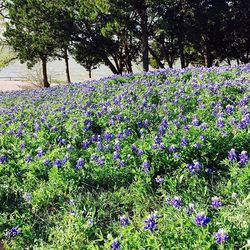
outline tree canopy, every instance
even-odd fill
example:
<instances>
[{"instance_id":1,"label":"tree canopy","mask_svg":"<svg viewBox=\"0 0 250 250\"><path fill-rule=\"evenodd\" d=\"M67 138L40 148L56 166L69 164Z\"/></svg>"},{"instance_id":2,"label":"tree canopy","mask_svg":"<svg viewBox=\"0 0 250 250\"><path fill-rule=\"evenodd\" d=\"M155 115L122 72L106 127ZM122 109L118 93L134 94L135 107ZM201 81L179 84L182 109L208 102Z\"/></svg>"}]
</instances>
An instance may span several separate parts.
<instances>
[{"instance_id":1,"label":"tree canopy","mask_svg":"<svg viewBox=\"0 0 250 250\"><path fill-rule=\"evenodd\" d=\"M91 70L101 63L107 65L114 74L133 73L133 62L142 62L144 72L148 71L150 62L155 68L173 67L178 59L182 68L192 65L204 65L208 67L224 62L230 64L232 60L242 63L250 63L250 2L242 0L204 0L200 1L190 0L90 0L49 0L45 1L39 0L4 0L4 5L7 10L9 19L5 34L8 44L12 46L21 62L26 62L30 68L39 61L43 61L44 85L49 86L46 74L46 64L48 60L55 58L61 58L65 60L67 78L70 83L68 60L69 51L77 61L89 71L91 77Z\"/></svg>"}]
</instances>

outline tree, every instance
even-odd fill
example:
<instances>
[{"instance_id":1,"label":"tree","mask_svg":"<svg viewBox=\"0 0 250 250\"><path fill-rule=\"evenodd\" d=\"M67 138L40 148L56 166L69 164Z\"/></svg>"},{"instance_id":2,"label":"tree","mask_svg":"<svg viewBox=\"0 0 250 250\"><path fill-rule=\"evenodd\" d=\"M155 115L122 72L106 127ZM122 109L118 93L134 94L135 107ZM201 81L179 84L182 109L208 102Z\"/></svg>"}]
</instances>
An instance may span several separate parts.
<instances>
[{"instance_id":1,"label":"tree","mask_svg":"<svg viewBox=\"0 0 250 250\"><path fill-rule=\"evenodd\" d=\"M62 0L58 1L48 0L46 3L46 9L51 13L50 17L47 21L50 29L49 32L51 37L53 37L56 49L55 55L60 59L64 59L66 68L66 72L67 82L71 82L70 76L69 65L69 60L68 53L73 35L75 31L74 16L73 18L74 12L74 5L72 5L72 1L68 0Z\"/></svg>"},{"instance_id":2,"label":"tree","mask_svg":"<svg viewBox=\"0 0 250 250\"><path fill-rule=\"evenodd\" d=\"M192 43L197 54L203 55L204 61L204 66L211 67L216 59L220 57L220 50L224 45L223 40L224 42L225 34L223 31L224 26L224 15L227 9L227 5L225 0L201 0L203 1L188 0L187 7L189 11L187 18L188 23L190 23L190 30L189 41Z\"/></svg>"},{"instance_id":3,"label":"tree","mask_svg":"<svg viewBox=\"0 0 250 250\"><path fill-rule=\"evenodd\" d=\"M111 3L109 4L105 1L101 0L89 1L81 1L75 3L75 20L76 30L72 40L72 49L74 57L80 64L85 65L89 64L89 57L92 61L102 63L109 67L113 74L121 74L125 71L132 73L132 60L137 58L138 50L137 44L127 26L129 24L127 16L119 16ZM84 53L85 57L77 54Z\"/></svg>"},{"instance_id":4,"label":"tree","mask_svg":"<svg viewBox=\"0 0 250 250\"><path fill-rule=\"evenodd\" d=\"M224 19L225 23L224 27L225 39L225 43L222 47L223 59L227 59L230 64L230 59L235 59L239 62L244 63L250 63L250 2L242 0L228 0L227 3L228 9L226 19Z\"/></svg>"},{"instance_id":5,"label":"tree","mask_svg":"<svg viewBox=\"0 0 250 250\"><path fill-rule=\"evenodd\" d=\"M179 57L182 69L190 64L211 66L218 62L235 59L245 64L250 61L250 34L249 30L250 24L250 2L242 0L113 0L49 0L45 1L39 0L21 0L5 0L6 6L0 6L8 8L10 20L5 33L8 43L13 47L22 63L26 62L30 68L41 59L43 67L44 86L49 86L46 65L47 61L54 58L65 59L67 81L70 82L68 52L72 53L76 60L88 70L91 76L91 70L101 63L107 65L114 74L133 73L132 62L142 60L144 72L149 70L149 53L156 67L164 68L166 62L171 69Z\"/></svg>"},{"instance_id":6,"label":"tree","mask_svg":"<svg viewBox=\"0 0 250 250\"><path fill-rule=\"evenodd\" d=\"M71 50L71 52L76 61L80 63L89 73L89 78L92 78L92 70L97 68L101 60L95 53L96 52L92 50L88 50L91 49L91 48L82 43L78 43L74 45L74 46Z\"/></svg>"},{"instance_id":7,"label":"tree","mask_svg":"<svg viewBox=\"0 0 250 250\"><path fill-rule=\"evenodd\" d=\"M151 36L152 44L150 51L152 55L151 49L153 49L158 58L163 60L167 62L169 67L172 68L174 63L177 59L179 54L179 48L177 22L176 2L172 1L165 0L158 2L153 6L154 10L157 14L157 19L155 23L154 32L153 36Z\"/></svg>"},{"instance_id":8,"label":"tree","mask_svg":"<svg viewBox=\"0 0 250 250\"><path fill-rule=\"evenodd\" d=\"M111 0L110 3L114 5L113 9L115 8L120 10L121 11L122 9L122 15L128 16L129 15L133 17L133 25L129 27L131 31L132 31L134 35L141 43L141 51L142 57L143 69L146 73L149 69L149 21L151 6L151 1L149 0Z\"/></svg>"},{"instance_id":9,"label":"tree","mask_svg":"<svg viewBox=\"0 0 250 250\"><path fill-rule=\"evenodd\" d=\"M148 3L145 1L147 0L140 0L136 1L132 1L134 2L134 6L140 18L141 33L142 51L143 65L143 69L146 73L149 69L149 45L148 22Z\"/></svg>"},{"instance_id":10,"label":"tree","mask_svg":"<svg viewBox=\"0 0 250 250\"><path fill-rule=\"evenodd\" d=\"M8 47L6 41L3 36L3 32L5 31L6 23L5 19L6 17L6 11L4 3L2 2L0 5L0 69L5 67L9 65L12 61L16 59L16 57L11 48Z\"/></svg>"},{"instance_id":11,"label":"tree","mask_svg":"<svg viewBox=\"0 0 250 250\"><path fill-rule=\"evenodd\" d=\"M45 88L50 86L48 79L47 72L47 62L50 57L55 57L55 52L57 48L57 44L53 36L51 36L50 22L49 21L52 16L53 11L50 7L48 2L37 0L24 0L20 6L20 0L14 0L7 3L8 13L10 20L7 24L6 31L4 34L7 40L8 44L12 46L22 64L26 62L29 68L33 67L38 61L42 61L43 84Z\"/></svg>"}]
</instances>

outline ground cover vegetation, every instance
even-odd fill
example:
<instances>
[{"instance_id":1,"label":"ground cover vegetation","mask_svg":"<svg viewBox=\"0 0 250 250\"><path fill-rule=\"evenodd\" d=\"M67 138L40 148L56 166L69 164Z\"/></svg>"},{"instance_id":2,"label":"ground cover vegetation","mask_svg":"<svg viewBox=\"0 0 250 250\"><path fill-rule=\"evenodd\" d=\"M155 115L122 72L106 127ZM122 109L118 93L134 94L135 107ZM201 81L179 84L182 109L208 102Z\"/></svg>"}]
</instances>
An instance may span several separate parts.
<instances>
[{"instance_id":1,"label":"ground cover vegetation","mask_svg":"<svg viewBox=\"0 0 250 250\"><path fill-rule=\"evenodd\" d=\"M249 161L250 143L249 125L250 121L249 103L250 99L250 64L243 66L225 67L173 69L153 71L144 74L109 77L101 80L55 87L40 90L20 91L0 93L0 242L5 249L148 249L247 249L250 245L250 192L250 165Z\"/></svg>"}]
</instances>

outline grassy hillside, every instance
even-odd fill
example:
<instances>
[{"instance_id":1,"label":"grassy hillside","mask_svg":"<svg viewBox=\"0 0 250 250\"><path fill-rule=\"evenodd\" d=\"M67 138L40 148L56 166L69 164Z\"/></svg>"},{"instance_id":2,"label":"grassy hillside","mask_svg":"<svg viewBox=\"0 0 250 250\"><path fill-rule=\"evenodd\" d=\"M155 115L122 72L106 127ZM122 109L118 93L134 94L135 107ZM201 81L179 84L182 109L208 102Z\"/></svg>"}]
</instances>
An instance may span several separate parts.
<instances>
[{"instance_id":1,"label":"grassy hillside","mask_svg":"<svg viewBox=\"0 0 250 250\"><path fill-rule=\"evenodd\" d=\"M249 114L250 92L250 65L240 67L198 68L175 70L157 71L142 75L131 75L111 78L79 84L72 84L44 90L23 91L0 93L0 241L6 249L148 249L246 249L250 235L250 168L249 157L250 149Z\"/></svg>"}]
</instances>

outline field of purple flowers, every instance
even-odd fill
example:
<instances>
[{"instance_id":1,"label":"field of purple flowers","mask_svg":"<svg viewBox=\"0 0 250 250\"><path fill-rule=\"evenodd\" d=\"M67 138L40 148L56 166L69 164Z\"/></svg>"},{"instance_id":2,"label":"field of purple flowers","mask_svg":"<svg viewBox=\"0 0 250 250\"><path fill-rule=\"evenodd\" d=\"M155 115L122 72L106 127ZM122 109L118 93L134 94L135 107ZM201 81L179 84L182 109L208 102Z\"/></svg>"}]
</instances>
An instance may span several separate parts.
<instances>
[{"instance_id":1,"label":"field of purple flowers","mask_svg":"<svg viewBox=\"0 0 250 250\"><path fill-rule=\"evenodd\" d=\"M207 68L191 68L183 70L156 71L141 75L118 76L90 82L61 86L48 89L0 93L0 242L5 249L109 249L120 250L211 249L246 249L250 247L250 134L249 130L250 118L250 65L243 66Z\"/></svg>"}]
</instances>

